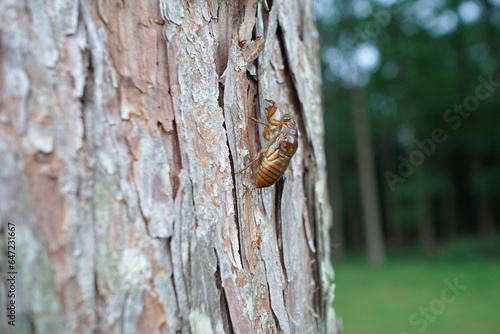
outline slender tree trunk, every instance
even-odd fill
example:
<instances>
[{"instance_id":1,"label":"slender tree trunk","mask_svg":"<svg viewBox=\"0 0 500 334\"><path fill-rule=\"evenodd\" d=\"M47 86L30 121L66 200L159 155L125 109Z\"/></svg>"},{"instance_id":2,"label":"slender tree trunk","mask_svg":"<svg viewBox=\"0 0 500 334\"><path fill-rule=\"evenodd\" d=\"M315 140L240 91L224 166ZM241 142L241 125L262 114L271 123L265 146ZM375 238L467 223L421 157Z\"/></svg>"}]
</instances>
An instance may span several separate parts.
<instances>
[{"instance_id":1,"label":"slender tree trunk","mask_svg":"<svg viewBox=\"0 0 500 334\"><path fill-rule=\"evenodd\" d=\"M15 226L16 258L16 328L3 323L3 313L0 332L57 333L338 333L338 326L332 306L333 294L329 239L330 211L327 197L320 87L319 47L312 1L269 1L269 11L258 1L192 1L162 0L158 2L65 0L52 2L6 0L0 4L1 64L0 157L0 212L4 235L10 222ZM254 170L235 175L266 142L246 116L264 119L263 99L274 99L280 108L293 116L300 131L299 149L282 181L270 188L255 189Z\"/></svg>"},{"instance_id":2,"label":"slender tree trunk","mask_svg":"<svg viewBox=\"0 0 500 334\"><path fill-rule=\"evenodd\" d=\"M443 195L441 200L442 204L441 209L442 207L442 212L440 216L442 217L445 232L443 233L448 240L454 240L458 235L458 230L457 221L458 223L456 204L456 197L453 193Z\"/></svg>"},{"instance_id":3,"label":"slender tree trunk","mask_svg":"<svg viewBox=\"0 0 500 334\"><path fill-rule=\"evenodd\" d=\"M491 203L491 198L488 189L478 189L474 196L474 200L477 213L477 218L478 234L483 237L486 237L497 234L497 228L496 230L494 215ZM484 168L484 164L481 160L481 158L474 154L469 161L470 169L473 177L477 177L485 173Z\"/></svg>"},{"instance_id":4,"label":"slender tree trunk","mask_svg":"<svg viewBox=\"0 0 500 334\"><path fill-rule=\"evenodd\" d=\"M387 246L394 249L400 249L404 247L405 243L405 238L404 227L401 220L396 218L400 210L401 205L395 195L390 186L386 184L382 187L383 199L382 197L383 208L385 212L387 227ZM397 162L394 158L396 151L394 138L392 136L386 138L382 143L383 150L381 160L383 171L392 171L397 170Z\"/></svg>"},{"instance_id":5,"label":"slender tree trunk","mask_svg":"<svg viewBox=\"0 0 500 334\"><path fill-rule=\"evenodd\" d=\"M441 213L438 217L439 221L442 222L443 230L444 242L456 239L458 235L459 226L457 226L459 221L458 216L457 210L456 195L455 183L452 181L452 187L451 191L444 193L441 197L440 202ZM453 175L453 162L452 155L443 159L443 170L448 171L449 175Z\"/></svg>"},{"instance_id":6,"label":"slender tree trunk","mask_svg":"<svg viewBox=\"0 0 500 334\"><path fill-rule=\"evenodd\" d=\"M385 261L385 250L380 217L379 198L377 188L377 183L375 173L375 165L372 147L372 143L369 126L367 118L367 112L363 88L354 86L351 90L352 96L357 151L364 218L366 239L368 256L370 263L374 266L381 266Z\"/></svg>"},{"instance_id":7,"label":"slender tree trunk","mask_svg":"<svg viewBox=\"0 0 500 334\"><path fill-rule=\"evenodd\" d=\"M347 221L347 233L346 233L349 238L347 244L351 246L353 250L357 252L361 252L366 250L366 246L364 241L363 234L362 218L359 210L359 206L352 206L346 211Z\"/></svg>"},{"instance_id":8,"label":"slender tree trunk","mask_svg":"<svg viewBox=\"0 0 500 334\"><path fill-rule=\"evenodd\" d=\"M437 241L435 227L432 219L431 204L431 200L428 195L424 180L418 181L417 192L414 205L417 211L417 218L416 225L419 242L425 254L429 256L435 254L437 247ZM415 176L418 180L422 174L417 172Z\"/></svg>"},{"instance_id":9,"label":"slender tree trunk","mask_svg":"<svg viewBox=\"0 0 500 334\"><path fill-rule=\"evenodd\" d=\"M331 230L331 250L333 259L343 260L345 256L345 246L344 211L342 191L341 164L338 149L334 146L329 149L332 154L332 166L329 170L330 179L330 187L332 195L335 200L332 204L334 221L333 228ZM338 142L333 138L332 143Z\"/></svg>"}]
</instances>

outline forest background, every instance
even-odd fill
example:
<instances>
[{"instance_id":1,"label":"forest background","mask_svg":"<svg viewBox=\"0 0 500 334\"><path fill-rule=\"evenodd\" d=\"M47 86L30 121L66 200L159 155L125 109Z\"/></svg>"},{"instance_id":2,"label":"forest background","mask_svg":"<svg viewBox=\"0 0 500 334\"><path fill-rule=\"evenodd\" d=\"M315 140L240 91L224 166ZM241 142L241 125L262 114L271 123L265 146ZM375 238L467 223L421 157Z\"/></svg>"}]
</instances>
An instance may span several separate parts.
<instances>
[{"instance_id":1,"label":"forest background","mask_svg":"<svg viewBox=\"0 0 500 334\"><path fill-rule=\"evenodd\" d=\"M345 333L499 333L500 323L497 311L500 307L500 239L498 234L500 214L500 70L500 1L496 0L429 0L407 1L383 0L318 0L316 10L322 42L323 87L329 184L334 217L332 250L336 275L336 311L344 319Z\"/></svg>"}]
</instances>

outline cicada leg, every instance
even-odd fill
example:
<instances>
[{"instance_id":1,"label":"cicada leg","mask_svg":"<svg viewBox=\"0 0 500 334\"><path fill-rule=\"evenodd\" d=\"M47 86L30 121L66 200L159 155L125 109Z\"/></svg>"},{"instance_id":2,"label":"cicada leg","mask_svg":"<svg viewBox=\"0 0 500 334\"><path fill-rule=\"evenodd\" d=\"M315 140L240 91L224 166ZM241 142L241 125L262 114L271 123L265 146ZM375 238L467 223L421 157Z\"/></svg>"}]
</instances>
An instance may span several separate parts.
<instances>
[{"instance_id":1,"label":"cicada leg","mask_svg":"<svg viewBox=\"0 0 500 334\"><path fill-rule=\"evenodd\" d=\"M266 147L264 148L258 152L256 158L253 160L246 166L242 169L236 172L235 174L237 174L241 173L247 169L254 163L259 160L260 156L267 151L267 147Z\"/></svg>"},{"instance_id":2,"label":"cicada leg","mask_svg":"<svg viewBox=\"0 0 500 334\"><path fill-rule=\"evenodd\" d=\"M249 116L250 119L259 124L261 124L265 126L264 130L263 131L262 136L269 141L271 141L274 136L275 132L276 129L270 129L270 125L277 126L281 125L281 121L276 119L271 118L276 112L278 108L277 109L276 103L272 100L266 99L266 100L270 105L266 108L267 112L266 117L269 123L265 123L258 120L254 118Z\"/></svg>"},{"instance_id":3,"label":"cicada leg","mask_svg":"<svg viewBox=\"0 0 500 334\"><path fill-rule=\"evenodd\" d=\"M262 136L269 141L273 138L274 134L274 130L272 130L270 129L270 125L267 123L262 122L252 117L249 116L247 117L257 123L264 125L265 127L263 131ZM271 132L270 134L268 133Z\"/></svg>"}]
</instances>

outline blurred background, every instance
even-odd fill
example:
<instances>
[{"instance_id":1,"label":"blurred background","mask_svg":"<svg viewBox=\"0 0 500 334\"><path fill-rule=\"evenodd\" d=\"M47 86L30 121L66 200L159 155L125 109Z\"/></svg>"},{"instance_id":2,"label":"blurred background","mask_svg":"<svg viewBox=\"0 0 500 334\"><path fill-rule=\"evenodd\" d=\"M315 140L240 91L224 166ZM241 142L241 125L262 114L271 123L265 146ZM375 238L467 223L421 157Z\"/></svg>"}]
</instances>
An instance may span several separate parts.
<instances>
[{"instance_id":1,"label":"blurred background","mask_svg":"<svg viewBox=\"0 0 500 334\"><path fill-rule=\"evenodd\" d=\"M326 145L331 202L334 210L334 229L332 233L332 251L336 276L335 310L343 320L346 333L500 333L500 0L316 0L316 9L322 45L324 109L325 113Z\"/></svg>"}]
</instances>

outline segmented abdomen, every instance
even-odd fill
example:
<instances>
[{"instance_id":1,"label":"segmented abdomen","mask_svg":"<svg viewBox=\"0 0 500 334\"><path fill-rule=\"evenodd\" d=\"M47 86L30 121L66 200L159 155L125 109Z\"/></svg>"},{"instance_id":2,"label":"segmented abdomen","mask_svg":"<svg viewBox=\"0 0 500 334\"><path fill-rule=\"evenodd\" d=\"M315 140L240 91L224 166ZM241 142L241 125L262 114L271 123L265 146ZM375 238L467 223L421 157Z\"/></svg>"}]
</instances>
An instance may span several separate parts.
<instances>
[{"instance_id":1,"label":"segmented abdomen","mask_svg":"<svg viewBox=\"0 0 500 334\"><path fill-rule=\"evenodd\" d=\"M283 156L279 156L278 158L270 161L266 156L259 165L256 178L257 178L257 183L256 187L261 188L270 186L277 182L284 174L290 162L291 157Z\"/></svg>"}]
</instances>

